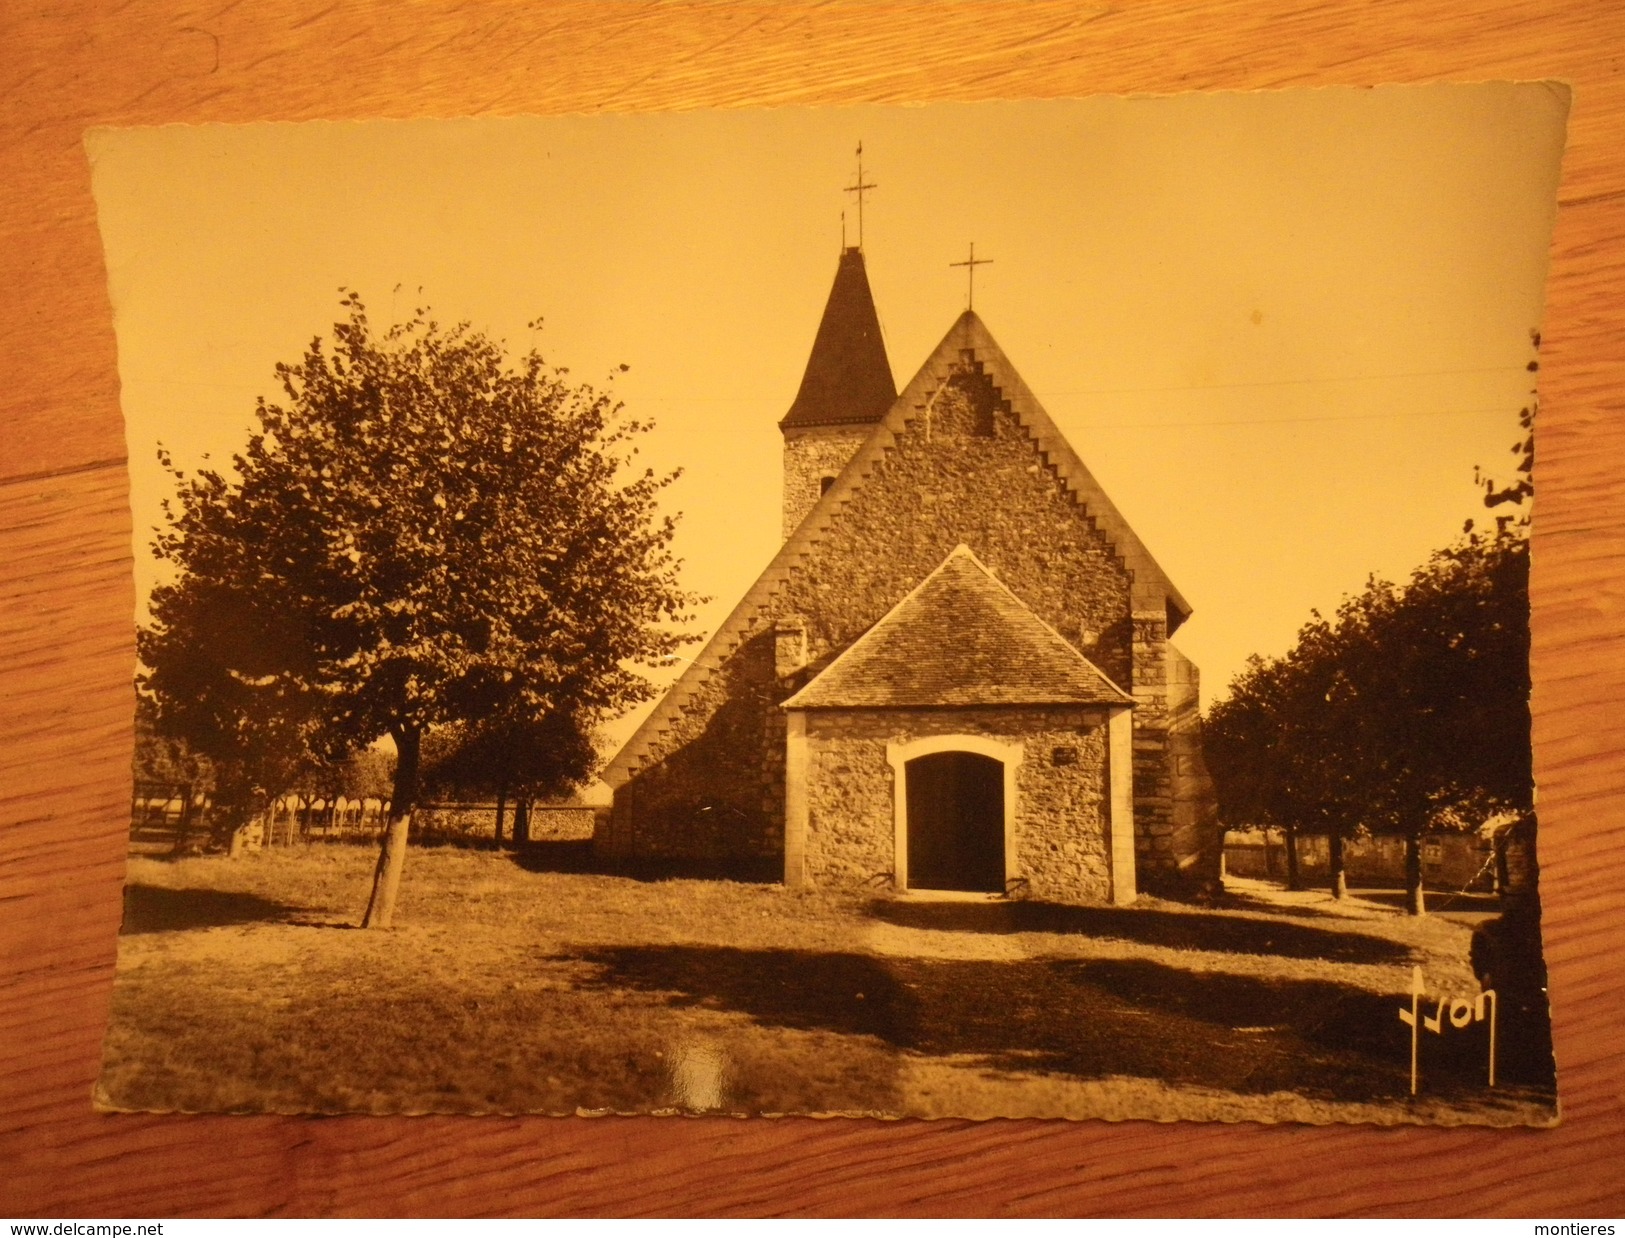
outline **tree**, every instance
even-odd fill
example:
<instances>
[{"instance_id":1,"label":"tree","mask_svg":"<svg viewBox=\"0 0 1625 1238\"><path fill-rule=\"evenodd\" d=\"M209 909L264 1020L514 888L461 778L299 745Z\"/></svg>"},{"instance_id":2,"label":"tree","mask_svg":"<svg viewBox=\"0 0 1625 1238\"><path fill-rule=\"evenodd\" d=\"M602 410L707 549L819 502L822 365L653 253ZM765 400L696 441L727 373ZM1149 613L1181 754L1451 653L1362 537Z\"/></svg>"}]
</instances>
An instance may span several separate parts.
<instances>
[{"instance_id":1,"label":"tree","mask_svg":"<svg viewBox=\"0 0 1625 1238\"><path fill-rule=\"evenodd\" d=\"M1221 820L1234 825L1266 823L1327 833L1333 856L1333 891L1341 894L1341 840L1369 830L1405 839L1407 911L1419 915L1425 910L1421 845L1428 829L1472 828L1499 814L1527 820L1534 810L1529 705L1528 517L1498 516L1493 531L1478 532L1469 519L1458 542L1433 554L1402 587L1372 578L1361 593L1346 599L1330 621L1314 613L1291 651L1276 660L1253 659L1205 721L1205 747L1218 794ZM1484 480L1486 506L1521 505L1532 495L1534 401L1519 414L1523 437L1515 446L1519 479L1507 487Z\"/></svg>"},{"instance_id":2,"label":"tree","mask_svg":"<svg viewBox=\"0 0 1625 1238\"><path fill-rule=\"evenodd\" d=\"M1255 656L1231 687L1229 698L1214 705L1204 726L1204 749L1215 784L1221 821L1228 826L1272 825L1281 829L1286 838L1289 888L1300 888L1295 840L1301 831L1328 836L1329 886L1335 898L1346 894L1342 843L1362 831L1360 791L1352 768L1327 756L1340 750L1352 685L1340 664L1343 633L1316 613L1300 632L1298 645L1286 656L1269 662Z\"/></svg>"},{"instance_id":3,"label":"tree","mask_svg":"<svg viewBox=\"0 0 1625 1238\"><path fill-rule=\"evenodd\" d=\"M227 589L214 576L224 565L200 538L186 578L153 591L151 625L138 633L137 650L143 669L136 682L155 735L207 761L211 777L211 824L216 843L236 851L246 827L302 776L316 759L311 743L314 702L296 689L296 678L277 669L302 658L296 626L274 597ZM165 546L174 533L161 534L154 553L170 558Z\"/></svg>"},{"instance_id":4,"label":"tree","mask_svg":"<svg viewBox=\"0 0 1625 1238\"><path fill-rule=\"evenodd\" d=\"M1367 738L1359 745L1375 757L1372 804L1373 828L1402 835L1406 839L1407 910L1422 913L1421 836L1430 828L1474 828L1493 816L1509 812L1520 818L1532 812L1533 787L1529 705L1528 542L1510 530L1488 535L1469 533L1458 545L1436 553L1375 616L1373 647L1388 654L1391 665L1379 680L1384 696L1364 719L1367 726L1387 733L1380 745Z\"/></svg>"},{"instance_id":5,"label":"tree","mask_svg":"<svg viewBox=\"0 0 1625 1238\"><path fill-rule=\"evenodd\" d=\"M1402 588L1374 578L1361 593L1345 600L1332 620L1314 615L1289 653L1273 661L1255 660L1211 712L1203 730L1222 820L1229 824L1268 823L1327 835L1333 852L1332 892L1340 894L1343 882L1337 857L1342 840L1367 832L1398 834L1406 841L1407 910L1423 913L1421 838L1429 829L1474 827L1499 812L1529 813L1532 793L1528 708L1527 543L1510 532L1473 535L1431 557Z\"/></svg>"},{"instance_id":6,"label":"tree","mask_svg":"<svg viewBox=\"0 0 1625 1238\"><path fill-rule=\"evenodd\" d=\"M426 762L425 777L429 784L459 794L494 795L497 799L496 839L503 840L503 806L511 795L515 801L511 839L515 845L525 840L531 801L540 798L556 798L582 785L597 762L591 730L579 715L561 711L542 715L497 716L451 727L435 735L434 756Z\"/></svg>"},{"instance_id":7,"label":"tree","mask_svg":"<svg viewBox=\"0 0 1625 1238\"><path fill-rule=\"evenodd\" d=\"M338 767L336 780L333 785L336 792L352 800L376 799L380 801L386 799L392 786L395 762L391 754L377 747L370 747L353 753Z\"/></svg>"},{"instance_id":8,"label":"tree","mask_svg":"<svg viewBox=\"0 0 1625 1238\"><path fill-rule=\"evenodd\" d=\"M132 772L137 795L144 799L160 788L166 801L178 793L182 802L171 854L182 854L189 843L198 792L208 793L215 780L212 762L190 749L183 739L163 734L157 725L155 705L149 694L137 693L134 723L135 740Z\"/></svg>"},{"instance_id":9,"label":"tree","mask_svg":"<svg viewBox=\"0 0 1625 1238\"><path fill-rule=\"evenodd\" d=\"M1539 400L1534 393L1519 415L1520 439L1510 447L1516 461L1514 481L1503 486L1480 474L1486 508L1517 507L1496 517L1492 531L1480 531L1469 518L1456 545L1437 552L1374 613L1376 646L1385 653L1386 714L1373 710L1366 721L1385 730L1375 807L1380 821L1406 839L1407 911L1424 912L1421 839L1426 828L1470 828L1498 815L1533 822L1533 781L1530 710L1529 551L1530 518L1524 505L1533 497L1534 429ZM1539 332L1531 332L1532 347L1539 351ZM1540 368L1533 358L1527 365L1531 374Z\"/></svg>"},{"instance_id":10,"label":"tree","mask_svg":"<svg viewBox=\"0 0 1625 1238\"><path fill-rule=\"evenodd\" d=\"M690 638L679 633L695 598L680 588L670 546L676 520L656 512L661 491L676 477L634 467L635 439L646 430L605 393L574 383L533 349L511 365L502 347L464 324L444 330L422 309L380 334L373 331L360 296L346 291L330 343L317 336L299 362L275 367L286 400L257 403L258 429L235 461L233 478L211 470L177 476L177 507L154 549L181 569L177 583L155 592L144 648L153 690L171 701L190 654L180 646L183 629L206 636L201 655L315 752L333 759L389 736L397 752L390 811L363 925L390 926L418 791L422 737L431 728L493 716L615 713L653 694L637 667L665 659Z\"/></svg>"}]
</instances>

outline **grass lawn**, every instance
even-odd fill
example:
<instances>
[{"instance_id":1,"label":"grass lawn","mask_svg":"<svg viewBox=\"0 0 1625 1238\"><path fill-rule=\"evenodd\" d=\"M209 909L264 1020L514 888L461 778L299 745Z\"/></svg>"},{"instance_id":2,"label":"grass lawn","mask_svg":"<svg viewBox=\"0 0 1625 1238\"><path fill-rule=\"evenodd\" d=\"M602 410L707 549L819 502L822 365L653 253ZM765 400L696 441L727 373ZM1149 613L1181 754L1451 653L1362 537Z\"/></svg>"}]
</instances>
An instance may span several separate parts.
<instances>
[{"instance_id":1,"label":"grass lawn","mask_svg":"<svg viewBox=\"0 0 1625 1238\"><path fill-rule=\"evenodd\" d=\"M375 855L368 847L318 844L240 858L131 859L118 972L99 1099L108 1108L197 1111L578 1112L700 1111L938 1116L1035 1116L1546 1123L1555 1116L1550 1081L1506 1079L1486 1089L1483 1024L1422 1036L1422 1094L1409 1097L1410 1029L1396 1017L1418 963L1433 994L1477 992L1466 962L1470 925L1451 915L1411 920L1371 900L1336 906L1322 895L1286 896L1253 882L1217 910L1146 900L1129 909L835 895L730 881L642 880L589 872L541 851L522 863L501 852L418 848L410 854L394 931L356 931Z\"/></svg>"}]
</instances>

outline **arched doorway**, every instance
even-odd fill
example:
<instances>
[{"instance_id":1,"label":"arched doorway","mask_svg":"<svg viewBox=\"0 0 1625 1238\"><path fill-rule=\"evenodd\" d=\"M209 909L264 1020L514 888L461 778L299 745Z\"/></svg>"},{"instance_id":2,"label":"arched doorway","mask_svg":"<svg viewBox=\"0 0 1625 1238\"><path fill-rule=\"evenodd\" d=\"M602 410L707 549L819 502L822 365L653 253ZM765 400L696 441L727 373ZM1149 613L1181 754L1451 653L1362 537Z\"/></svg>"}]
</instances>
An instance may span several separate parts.
<instances>
[{"instance_id":1,"label":"arched doorway","mask_svg":"<svg viewBox=\"0 0 1625 1238\"><path fill-rule=\"evenodd\" d=\"M967 751L943 751L917 757L905 763L908 885L913 888L1003 893L1005 889L1005 770L1001 760Z\"/></svg>"}]
</instances>

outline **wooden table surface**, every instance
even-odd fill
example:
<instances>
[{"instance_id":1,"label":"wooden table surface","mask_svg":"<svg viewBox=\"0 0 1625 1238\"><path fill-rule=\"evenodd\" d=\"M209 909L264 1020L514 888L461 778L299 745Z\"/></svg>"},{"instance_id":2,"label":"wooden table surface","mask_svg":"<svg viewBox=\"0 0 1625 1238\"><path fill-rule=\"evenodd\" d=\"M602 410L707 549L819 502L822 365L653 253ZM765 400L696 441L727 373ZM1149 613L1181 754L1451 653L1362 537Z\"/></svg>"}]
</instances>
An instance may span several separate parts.
<instances>
[{"instance_id":1,"label":"wooden table surface","mask_svg":"<svg viewBox=\"0 0 1625 1238\"><path fill-rule=\"evenodd\" d=\"M0 7L0 808L0 1214L29 1215L657 1213L1518 1214L1573 1219L1625 1213L1625 1009L1618 982L1625 935L1620 869L1625 677L1625 328L1625 7L1616 0L1331 0L1178 0L753 3L385 3L12 0ZM133 657L129 522L114 338L82 136L89 125L474 115L1008 98L1500 78L1561 78L1575 87L1546 315L1534 592L1536 750L1550 959L1564 1120L1553 1132L1194 1125L689 1119L328 1119L96 1116L89 1103L110 992L126 838Z\"/></svg>"}]
</instances>

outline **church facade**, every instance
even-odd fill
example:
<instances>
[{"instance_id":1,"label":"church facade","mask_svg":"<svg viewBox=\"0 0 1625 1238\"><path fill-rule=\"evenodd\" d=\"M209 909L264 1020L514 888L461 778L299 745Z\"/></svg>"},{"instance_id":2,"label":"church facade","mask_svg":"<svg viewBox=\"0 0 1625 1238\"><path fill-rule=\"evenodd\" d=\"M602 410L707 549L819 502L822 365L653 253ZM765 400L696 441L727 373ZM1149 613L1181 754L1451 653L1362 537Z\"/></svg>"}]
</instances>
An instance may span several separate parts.
<instances>
[{"instance_id":1,"label":"church facade","mask_svg":"<svg viewBox=\"0 0 1625 1238\"><path fill-rule=\"evenodd\" d=\"M1196 668L1168 641L1191 609L1071 449L974 312L963 313L901 394L894 389L860 249L844 250L798 395L784 419L784 546L605 773L615 799L594 840L607 859L772 860L790 885L965 891L1072 902L1131 902L1141 890L1182 895L1218 885L1220 842L1200 750Z\"/></svg>"}]
</instances>

